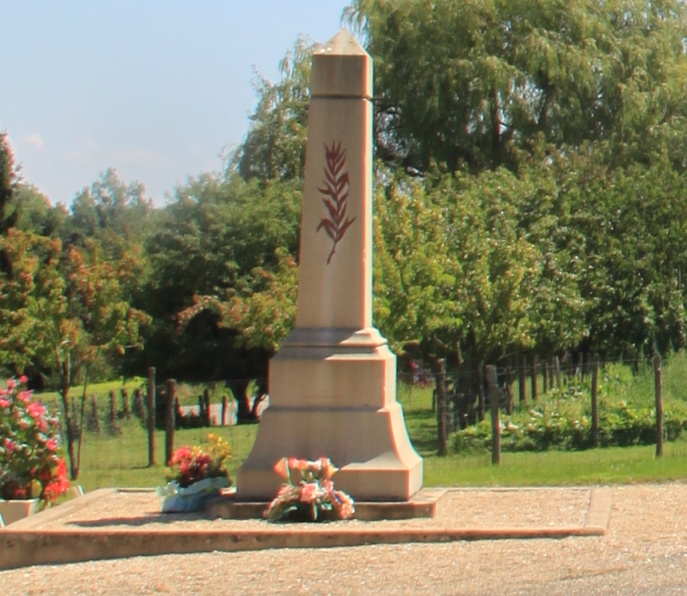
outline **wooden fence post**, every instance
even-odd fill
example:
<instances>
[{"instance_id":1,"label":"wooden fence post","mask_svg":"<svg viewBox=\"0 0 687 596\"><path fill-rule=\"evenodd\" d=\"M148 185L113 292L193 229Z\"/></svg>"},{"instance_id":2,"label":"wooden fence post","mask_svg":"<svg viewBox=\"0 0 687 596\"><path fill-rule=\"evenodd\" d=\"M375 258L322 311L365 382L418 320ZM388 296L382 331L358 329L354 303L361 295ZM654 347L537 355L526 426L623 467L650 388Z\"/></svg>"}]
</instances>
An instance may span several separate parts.
<instances>
[{"instance_id":1,"label":"wooden fence post","mask_svg":"<svg viewBox=\"0 0 687 596\"><path fill-rule=\"evenodd\" d=\"M143 403L141 387L134 388L134 396L132 404L132 411L135 417L136 417L140 420L142 424L146 424L145 412L145 408Z\"/></svg>"},{"instance_id":2,"label":"wooden fence post","mask_svg":"<svg viewBox=\"0 0 687 596\"><path fill-rule=\"evenodd\" d=\"M198 399L199 417L203 426L205 426L205 422L206 418L204 408L204 400L202 394L198 395Z\"/></svg>"},{"instance_id":3,"label":"wooden fence post","mask_svg":"<svg viewBox=\"0 0 687 596\"><path fill-rule=\"evenodd\" d=\"M507 397L506 408L506 412L509 416L513 414L514 399L513 398L513 390L512 386L513 382L513 372L512 361L513 360L509 359L508 367L506 371L505 380L505 384Z\"/></svg>"},{"instance_id":4,"label":"wooden fence post","mask_svg":"<svg viewBox=\"0 0 687 596\"><path fill-rule=\"evenodd\" d=\"M122 402L122 414L125 419L128 420L130 419L131 412L130 408L128 391L125 387L120 390Z\"/></svg>"},{"instance_id":5,"label":"wooden fence post","mask_svg":"<svg viewBox=\"0 0 687 596\"><path fill-rule=\"evenodd\" d=\"M519 371L518 369L519 376L519 403L525 403L526 399L526 364L524 355L520 355L519 360Z\"/></svg>"},{"instance_id":6,"label":"wooden fence post","mask_svg":"<svg viewBox=\"0 0 687 596\"><path fill-rule=\"evenodd\" d=\"M656 457L663 457L663 408L662 385L661 358L659 354L656 354L653 359L655 382L656 421Z\"/></svg>"},{"instance_id":7,"label":"wooden fence post","mask_svg":"<svg viewBox=\"0 0 687 596\"><path fill-rule=\"evenodd\" d=\"M447 423L447 410L445 369L446 359L437 359L436 390L436 403L438 435L438 455L443 456L447 455L447 438L448 434Z\"/></svg>"},{"instance_id":8,"label":"wooden fence post","mask_svg":"<svg viewBox=\"0 0 687 596\"><path fill-rule=\"evenodd\" d=\"M543 382L542 391L543 389L543 394L547 394L549 387L549 365L548 360L544 359L544 367L542 372Z\"/></svg>"},{"instance_id":9,"label":"wooden fence post","mask_svg":"<svg viewBox=\"0 0 687 596\"><path fill-rule=\"evenodd\" d=\"M478 396L478 421L483 421L485 417L485 390L484 367L484 363L480 361L477 366Z\"/></svg>"},{"instance_id":10,"label":"wooden fence post","mask_svg":"<svg viewBox=\"0 0 687 596\"><path fill-rule=\"evenodd\" d=\"M166 399L165 420L166 437L165 444L165 463L167 466L172 459L174 450L175 413L176 393L176 383L174 379L168 379L166 382L166 388L165 395Z\"/></svg>"},{"instance_id":11,"label":"wooden fence post","mask_svg":"<svg viewBox=\"0 0 687 596\"><path fill-rule=\"evenodd\" d=\"M155 377L156 369L153 367L149 367L148 372L147 399L148 416L147 418L148 440L148 466L154 466L156 462L155 459L155 414L156 410L155 403Z\"/></svg>"},{"instance_id":12,"label":"wooden fence post","mask_svg":"<svg viewBox=\"0 0 687 596\"><path fill-rule=\"evenodd\" d=\"M561 365L565 368L566 384L569 385L571 381L573 375L573 371L572 356L570 352L566 351L561 361Z\"/></svg>"},{"instance_id":13,"label":"wooden fence post","mask_svg":"<svg viewBox=\"0 0 687 596\"><path fill-rule=\"evenodd\" d=\"M222 396L221 419L221 426L226 426L227 424L228 408L228 399L226 395Z\"/></svg>"},{"instance_id":14,"label":"wooden fence post","mask_svg":"<svg viewBox=\"0 0 687 596\"><path fill-rule=\"evenodd\" d=\"M114 435L118 434L119 430L117 422L116 397L114 390L110 390L109 395L109 411L108 426L108 430L110 434Z\"/></svg>"},{"instance_id":15,"label":"wooden fence post","mask_svg":"<svg viewBox=\"0 0 687 596\"><path fill-rule=\"evenodd\" d=\"M116 424L116 399L114 390L110 390L108 395L109 399L109 421L111 425Z\"/></svg>"},{"instance_id":16,"label":"wooden fence post","mask_svg":"<svg viewBox=\"0 0 687 596\"><path fill-rule=\"evenodd\" d=\"M499 391L497 381L497 372L495 366L490 365L486 367L486 379L488 395L489 395L491 415L492 439L492 464L496 465L500 464L500 433L499 410Z\"/></svg>"},{"instance_id":17,"label":"wooden fence post","mask_svg":"<svg viewBox=\"0 0 687 596\"><path fill-rule=\"evenodd\" d=\"M593 358L592 369L591 404L591 412L592 416L591 425L591 431L592 447L599 447L599 419L598 396L598 380L599 358L599 354L594 354Z\"/></svg>"},{"instance_id":18,"label":"wooden fence post","mask_svg":"<svg viewBox=\"0 0 687 596\"><path fill-rule=\"evenodd\" d=\"M210 427L211 423L210 398L210 393L209 388L205 387L203 392L204 412L205 417L204 424L206 427Z\"/></svg>"},{"instance_id":19,"label":"wooden fence post","mask_svg":"<svg viewBox=\"0 0 687 596\"><path fill-rule=\"evenodd\" d=\"M91 395L91 412L89 417L88 424L87 428L92 431L99 435L101 431L98 409L95 395Z\"/></svg>"},{"instance_id":20,"label":"wooden fence post","mask_svg":"<svg viewBox=\"0 0 687 596\"><path fill-rule=\"evenodd\" d=\"M562 386L561 379L560 361L558 356L554 356L553 361L553 371L555 376L556 388L560 391ZM553 386L553 381L552 384Z\"/></svg>"},{"instance_id":21,"label":"wooden fence post","mask_svg":"<svg viewBox=\"0 0 687 596\"><path fill-rule=\"evenodd\" d=\"M584 355L582 352L578 353L578 362L576 371L576 375L578 379L578 381L581 381L584 375Z\"/></svg>"}]
</instances>

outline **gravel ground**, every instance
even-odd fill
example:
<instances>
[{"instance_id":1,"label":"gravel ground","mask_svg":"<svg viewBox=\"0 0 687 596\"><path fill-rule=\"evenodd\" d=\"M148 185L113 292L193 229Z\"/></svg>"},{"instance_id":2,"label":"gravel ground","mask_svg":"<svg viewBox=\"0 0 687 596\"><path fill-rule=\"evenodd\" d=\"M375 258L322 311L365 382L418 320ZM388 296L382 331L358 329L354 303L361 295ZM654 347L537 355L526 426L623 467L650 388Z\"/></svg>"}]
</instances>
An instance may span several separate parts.
<instances>
[{"instance_id":1,"label":"gravel ground","mask_svg":"<svg viewBox=\"0 0 687 596\"><path fill-rule=\"evenodd\" d=\"M665 484L621 486L612 488L612 508L608 531L605 537L461 542L446 544L411 544L322 549L290 549L232 553L157 556L52 566L39 566L0 572L0 594L148 594L152 593L217 594L523 594L681 594L687 592L687 485L680 483ZM589 489L546 489L509 491L456 491L440 521L370 522L389 524L443 523L450 527L499 527L523 524L533 526L579 524L588 503ZM259 522L191 519L180 523L199 524L254 524ZM82 517L66 521L67 525L90 521ZM129 515L127 523L131 523L131 502L122 502ZM117 517L119 512L110 508L107 515Z\"/></svg>"}]
</instances>

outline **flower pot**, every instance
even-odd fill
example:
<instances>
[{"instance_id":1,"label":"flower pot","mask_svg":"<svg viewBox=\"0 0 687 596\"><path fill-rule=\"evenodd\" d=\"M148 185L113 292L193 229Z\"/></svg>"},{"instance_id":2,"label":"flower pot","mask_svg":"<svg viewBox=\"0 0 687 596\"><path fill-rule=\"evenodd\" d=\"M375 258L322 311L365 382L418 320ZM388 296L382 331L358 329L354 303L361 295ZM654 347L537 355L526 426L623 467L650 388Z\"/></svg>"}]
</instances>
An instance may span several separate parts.
<instances>
[{"instance_id":1,"label":"flower pot","mask_svg":"<svg viewBox=\"0 0 687 596\"><path fill-rule=\"evenodd\" d=\"M203 510L207 501L211 498L219 495L220 489L229 486L228 480L224 477L206 478L187 487L181 487L175 482L171 482L164 487L158 488L158 495L163 496L162 513L194 512Z\"/></svg>"},{"instance_id":2,"label":"flower pot","mask_svg":"<svg viewBox=\"0 0 687 596\"><path fill-rule=\"evenodd\" d=\"M38 512L39 500L37 499L27 499L25 500L0 500L0 516L2 519L2 523L6 526Z\"/></svg>"}]
</instances>

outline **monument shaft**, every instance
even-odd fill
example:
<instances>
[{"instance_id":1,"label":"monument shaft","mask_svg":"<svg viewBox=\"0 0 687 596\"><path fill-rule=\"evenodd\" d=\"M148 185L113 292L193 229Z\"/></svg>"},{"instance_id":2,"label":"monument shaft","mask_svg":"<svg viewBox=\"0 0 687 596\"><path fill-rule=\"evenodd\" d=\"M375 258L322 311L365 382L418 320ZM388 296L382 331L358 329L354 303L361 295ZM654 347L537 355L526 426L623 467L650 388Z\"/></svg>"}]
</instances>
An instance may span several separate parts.
<instances>
[{"instance_id":1,"label":"monument shaft","mask_svg":"<svg viewBox=\"0 0 687 596\"><path fill-rule=\"evenodd\" d=\"M237 500L268 500L274 497L281 481L271 467L283 456L313 459L329 456L340 469L333 481L357 500L409 500L422 486L422 461L410 444L401 408L396 399L396 358L372 323L372 59L344 29L313 55L300 251L300 268L296 326L269 365L270 406L264 413L253 450L239 470L237 480Z\"/></svg>"}]
</instances>

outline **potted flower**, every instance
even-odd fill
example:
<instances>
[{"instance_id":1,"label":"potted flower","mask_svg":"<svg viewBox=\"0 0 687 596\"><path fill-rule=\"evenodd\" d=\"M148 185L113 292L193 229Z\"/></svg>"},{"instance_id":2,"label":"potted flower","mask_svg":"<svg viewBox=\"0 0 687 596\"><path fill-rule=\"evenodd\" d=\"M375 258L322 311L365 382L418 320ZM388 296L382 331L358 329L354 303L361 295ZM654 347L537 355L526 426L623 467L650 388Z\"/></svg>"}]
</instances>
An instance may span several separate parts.
<instances>
[{"instance_id":1,"label":"potted flower","mask_svg":"<svg viewBox=\"0 0 687 596\"><path fill-rule=\"evenodd\" d=\"M343 491L334 489L332 477L337 470L328 457L312 461L292 457L280 459L275 465L274 470L287 481L282 484L275 499L270 503L264 515L270 521L288 520L295 521L315 521L324 519L343 520L351 518L355 511L353 499Z\"/></svg>"},{"instance_id":2,"label":"potted flower","mask_svg":"<svg viewBox=\"0 0 687 596\"><path fill-rule=\"evenodd\" d=\"M33 399L32 392L22 388L28 381L23 375L19 380L9 379L5 389L0 389L0 512L6 525L51 504L69 489L66 466L63 458L58 456L58 419L50 415L44 404Z\"/></svg>"},{"instance_id":3,"label":"potted flower","mask_svg":"<svg viewBox=\"0 0 687 596\"><path fill-rule=\"evenodd\" d=\"M158 495L163 496L162 513L199 511L203 509L208 499L218 494L221 489L229 486L231 482L226 465L231 455L231 450L227 442L213 434L208 434L208 445L203 447L191 447L185 446L177 449L169 463L168 484L157 489Z\"/></svg>"}]
</instances>

